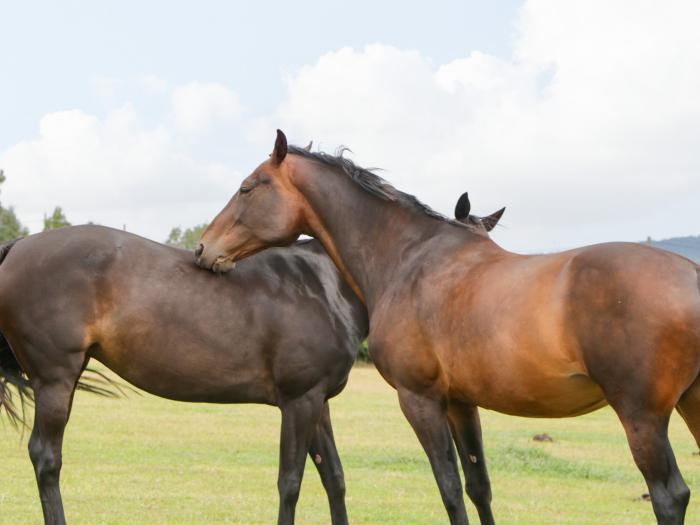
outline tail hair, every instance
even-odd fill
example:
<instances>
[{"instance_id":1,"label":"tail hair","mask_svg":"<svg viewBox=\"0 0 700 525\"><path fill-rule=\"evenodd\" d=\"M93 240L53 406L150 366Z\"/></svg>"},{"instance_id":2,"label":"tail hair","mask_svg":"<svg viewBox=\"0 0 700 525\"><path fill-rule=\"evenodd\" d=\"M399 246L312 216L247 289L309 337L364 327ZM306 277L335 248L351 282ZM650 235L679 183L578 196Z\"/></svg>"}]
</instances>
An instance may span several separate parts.
<instances>
[{"instance_id":1,"label":"tail hair","mask_svg":"<svg viewBox=\"0 0 700 525\"><path fill-rule=\"evenodd\" d=\"M14 245L20 240L22 239L18 238L4 243L0 245L0 263L1 265Z\"/></svg>"},{"instance_id":2,"label":"tail hair","mask_svg":"<svg viewBox=\"0 0 700 525\"><path fill-rule=\"evenodd\" d=\"M0 412L4 411L12 425L16 427L20 424L24 424L26 404L33 400L33 394L26 376L23 372L10 347L8 342L2 334L0 334ZM19 239L15 239L0 245L0 265L4 261L13 246L17 243Z\"/></svg>"},{"instance_id":3,"label":"tail hair","mask_svg":"<svg viewBox=\"0 0 700 525\"><path fill-rule=\"evenodd\" d=\"M21 425L26 426L25 419L26 409L27 405L33 403L33 394L27 378L23 372L10 347L4 336L0 333L0 412L4 411L10 422L15 427Z\"/></svg>"}]
</instances>

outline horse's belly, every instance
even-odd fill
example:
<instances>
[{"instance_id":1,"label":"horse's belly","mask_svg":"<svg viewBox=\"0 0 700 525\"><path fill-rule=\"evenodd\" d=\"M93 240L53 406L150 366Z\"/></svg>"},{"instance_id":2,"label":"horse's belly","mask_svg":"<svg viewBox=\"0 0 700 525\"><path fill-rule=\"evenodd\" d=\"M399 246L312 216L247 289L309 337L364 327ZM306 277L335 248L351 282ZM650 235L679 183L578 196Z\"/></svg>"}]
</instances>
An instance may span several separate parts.
<instances>
[{"instance_id":1,"label":"horse's belly","mask_svg":"<svg viewBox=\"0 0 700 525\"><path fill-rule=\"evenodd\" d=\"M154 395L180 401L226 403L240 403L245 402L274 404L276 395L273 381L268 375L264 365L258 366L251 362L243 363L231 358L234 353L215 352L210 349L202 349L195 352L179 352L177 348L170 348L168 353L161 349L133 346L128 347L106 344L95 351L92 356L131 384Z\"/></svg>"},{"instance_id":2,"label":"horse's belly","mask_svg":"<svg viewBox=\"0 0 700 525\"><path fill-rule=\"evenodd\" d=\"M600 387L588 377L582 374L577 373L561 377L547 377L531 378L527 381L503 381L498 385L491 384L486 393L474 394L476 404L481 407L512 415L531 417L567 417L581 415L605 406L607 403Z\"/></svg>"}]
</instances>

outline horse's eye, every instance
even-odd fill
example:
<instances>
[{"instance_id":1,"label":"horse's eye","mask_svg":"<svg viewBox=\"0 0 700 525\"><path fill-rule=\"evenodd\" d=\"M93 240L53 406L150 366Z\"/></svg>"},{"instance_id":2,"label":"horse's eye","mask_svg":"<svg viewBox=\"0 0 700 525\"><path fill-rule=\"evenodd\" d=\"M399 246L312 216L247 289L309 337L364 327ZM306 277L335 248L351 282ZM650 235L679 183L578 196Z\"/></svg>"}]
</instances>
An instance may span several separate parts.
<instances>
[{"instance_id":1,"label":"horse's eye","mask_svg":"<svg viewBox=\"0 0 700 525\"><path fill-rule=\"evenodd\" d=\"M252 187L242 186L239 191L243 194L249 193L252 189Z\"/></svg>"}]
</instances>

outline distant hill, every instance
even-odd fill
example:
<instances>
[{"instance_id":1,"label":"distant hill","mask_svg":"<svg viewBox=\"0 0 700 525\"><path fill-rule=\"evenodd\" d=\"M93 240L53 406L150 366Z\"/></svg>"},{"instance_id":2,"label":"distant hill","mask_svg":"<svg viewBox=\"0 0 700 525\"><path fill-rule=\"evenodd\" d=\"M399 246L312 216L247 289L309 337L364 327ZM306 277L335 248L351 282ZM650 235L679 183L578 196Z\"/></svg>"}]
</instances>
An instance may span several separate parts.
<instances>
[{"instance_id":1,"label":"distant hill","mask_svg":"<svg viewBox=\"0 0 700 525\"><path fill-rule=\"evenodd\" d=\"M695 261L700 264L700 236L688 236L684 237L677 237L658 241L649 239L646 243L658 248L679 254Z\"/></svg>"}]
</instances>

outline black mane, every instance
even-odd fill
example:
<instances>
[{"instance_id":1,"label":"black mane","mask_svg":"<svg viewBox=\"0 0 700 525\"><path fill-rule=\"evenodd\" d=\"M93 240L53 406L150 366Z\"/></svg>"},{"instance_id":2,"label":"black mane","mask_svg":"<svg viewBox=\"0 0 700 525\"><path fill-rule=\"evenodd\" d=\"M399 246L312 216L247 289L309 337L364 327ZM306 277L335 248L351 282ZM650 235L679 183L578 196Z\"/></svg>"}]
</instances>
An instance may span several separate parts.
<instances>
[{"instance_id":1,"label":"black mane","mask_svg":"<svg viewBox=\"0 0 700 525\"><path fill-rule=\"evenodd\" d=\"M304 148L289 145L288 152L320 163L343 173L349 177L365 191L386 201L395 202L407 208L419 211L427 215L453 224L464 225L445 216L421 202L414 196L403 192L397 189L388 182L368 169L357 166L353 161L342 155L350 149L341 146L334 155L323 152L312 152Z\"/></svg>"}]
</instances>

